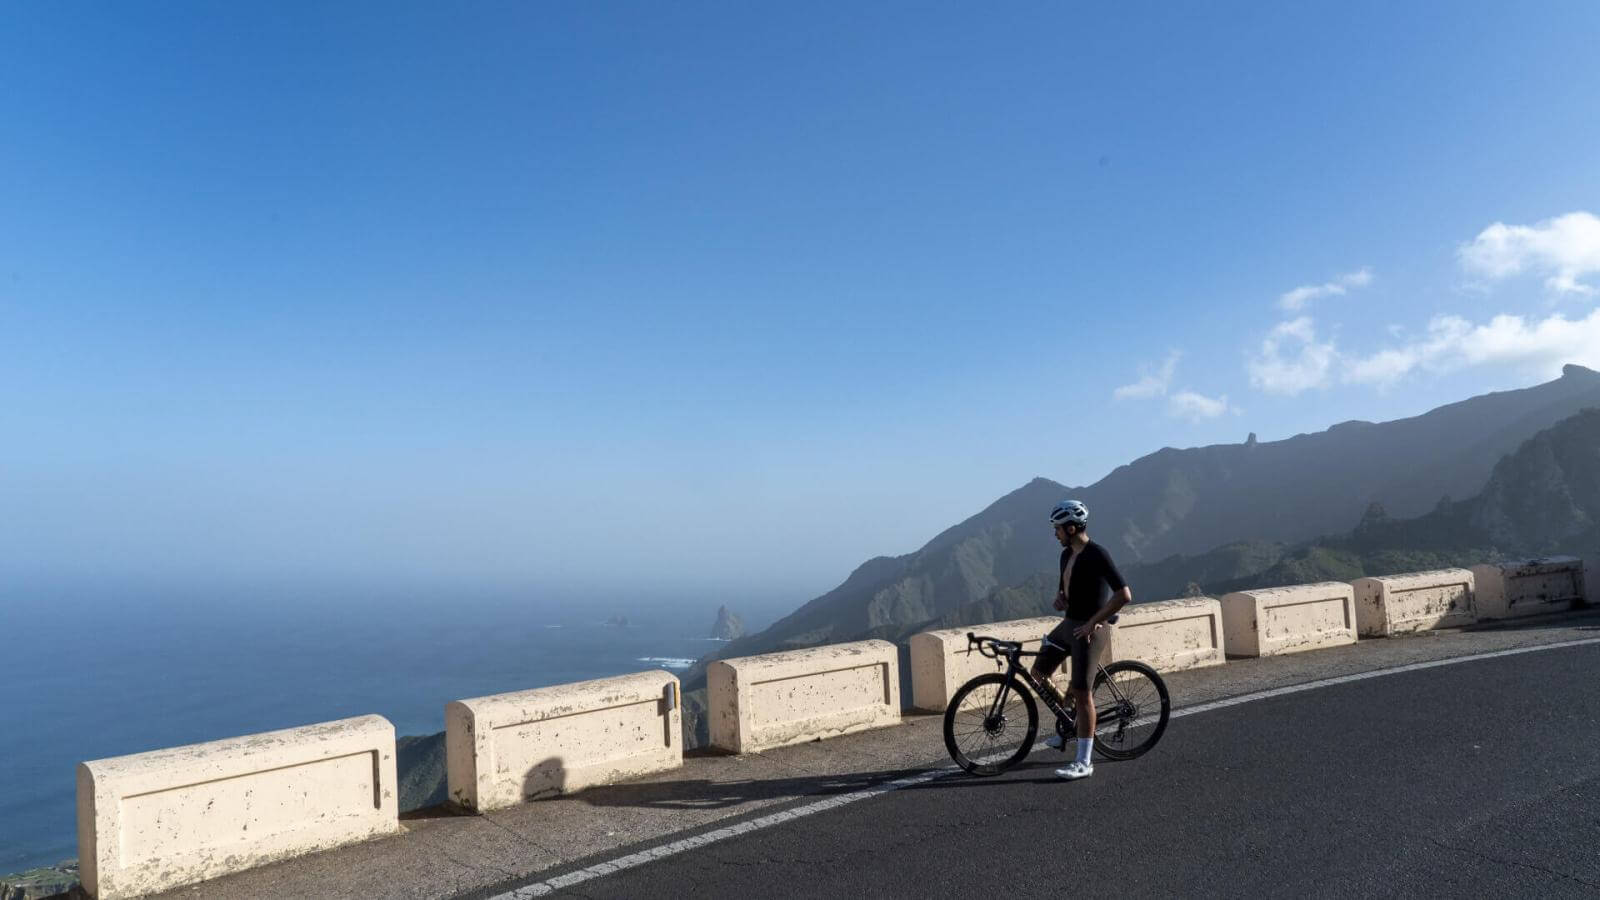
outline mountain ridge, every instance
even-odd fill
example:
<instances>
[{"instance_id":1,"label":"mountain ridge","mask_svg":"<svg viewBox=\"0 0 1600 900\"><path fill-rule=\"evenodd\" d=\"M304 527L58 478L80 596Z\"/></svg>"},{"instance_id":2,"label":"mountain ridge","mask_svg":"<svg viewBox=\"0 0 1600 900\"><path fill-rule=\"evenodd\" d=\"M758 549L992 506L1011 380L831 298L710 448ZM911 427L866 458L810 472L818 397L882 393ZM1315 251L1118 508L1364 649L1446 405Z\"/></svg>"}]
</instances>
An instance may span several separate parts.
<instances>
[{"instance_id":1,"label":"mountain ridge","mask_svg":"<svg viewBox=\"0 0 1600 900\"><path fill-rule=\"evenodd\" d=\"M1097 540L1107 544L1123 566L1180 576L1188 562L1171 562L1236 546L1237 559L1212 559L1218 568L1249 577L1264 559L1280 566L1293 545L1358 526L1372 502L1401 518L1425 514L1453 496L1474 496L1482 489L1497 462L1531 436L1586 407L1600 407L1600 373L1570 364L1559 379L1526 388L1488 393L1447 404L1418 415L1380 423L1349 419L1322 431L1266 442L1256 440L1183 449L1166 447L1122 465L1088 487L1072 488L1038 476L901 557L876 556L859 565L838 587L810 601L761 632L729 643L715 657L731 657L894 633L903 625L940 621L977 602L1012 608L1022 603L1019 586L1049 568L1059 548L1045 525L1043 512L1063 496L1076 496L1103 514L1090 520ZM703 682L704 659L683 675L688 688ZM1141 600L1167 598L1135 587ZM1151 583L1171 585L1158 576Z\"/></svg>"},{"instance_id":2,"label":"mountain ridge","mask_svg":"<svg viewBox=\"0 0 1600 900\"><path fill-rule=\"evenodd\" d=\"M1292 546L1281 542L1243 542L1221 546L1199 556L1175 556L1159 562L1125 567L1128 580L1149 599L1200 593L1218 596L1237 590L1392 574L1521 558L1563 555L1591 557L1600 550L1600 409L1588 407L1530 437L1496 464L1481 493L1462 501L1444 500L1424 516L1395 518L1379 503L1371 503L1354 529ZM898 641L921 629L979 623L992 614L1015 618L1049 614L1054 589L1053 578L1037 575L935 621L875 635Z\"/></svg>"}]
</instances>

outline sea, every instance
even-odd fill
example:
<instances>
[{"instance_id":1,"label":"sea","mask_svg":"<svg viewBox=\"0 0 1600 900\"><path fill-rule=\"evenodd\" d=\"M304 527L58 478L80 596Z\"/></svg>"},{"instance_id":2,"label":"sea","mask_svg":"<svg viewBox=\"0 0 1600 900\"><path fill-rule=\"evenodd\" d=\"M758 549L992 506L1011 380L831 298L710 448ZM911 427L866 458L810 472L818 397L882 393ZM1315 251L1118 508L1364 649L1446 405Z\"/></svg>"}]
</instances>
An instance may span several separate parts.
<instances>
[{"instance_id":1,"label":"sea","mask_svg":"<svg viewBox=\"0 0 1600 900\"><path fill-rule=\"evenodd\" d=\"M374 713L390 719L400 737L444 731L443 707L454 700L660 668L679 673L721 645L707 636L716 618L717 602L613 600L421 591L387 597L380 591L344 598L333 592L190 591L153 593L94 590L0 592L0 875L76 858L75 767L79 762ZM754 631L777 617L777 606L754 615L730 604Z\"/></svg>"}]
</instances>

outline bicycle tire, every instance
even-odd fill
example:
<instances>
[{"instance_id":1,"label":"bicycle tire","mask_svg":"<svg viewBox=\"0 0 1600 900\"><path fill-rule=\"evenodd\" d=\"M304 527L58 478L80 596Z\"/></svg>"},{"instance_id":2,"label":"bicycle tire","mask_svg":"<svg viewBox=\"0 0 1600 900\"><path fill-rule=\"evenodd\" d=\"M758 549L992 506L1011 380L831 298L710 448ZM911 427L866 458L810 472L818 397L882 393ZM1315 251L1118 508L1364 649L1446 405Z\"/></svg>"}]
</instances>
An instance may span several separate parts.
<instances>
[{"instance_id":1,"label":"bicycle tire","mask_svg":"<svg viewBox=\"0 0 1600 900\"><path fill-rule=\"evenodd\" d=\"M943 731L946 746L953 760L968 773L979 776L997 775L1021 761L1031 751L1037 731L1038 717L1037 705L1030 691L1016 678L1004 673L992 672L977 676L960 687L952 698L945 712ZM1026 715L1025 728L1015 749L1006 754L1006 749L1019 734L1013 723L1008 721L1019 702ZM1003 698L1004 702L997 722L990 715L997 699ZM963 738L978 738L973 747L963 746Z\"/></svg>"},{"instance_id":2,"label":"bicycle tire","mask_svg":"<svg viewBox=\"0 0 1600 900\"><path fill-rule=\"evenodd\" d=\"M1170 699L1166 685L1157 672L1147 664L1130 659L1111 663L1096 673L1093 699L1097 717L1094 749L1106 758L1113 760L1129 760L1145 754L1160 740L1170 719ZM1111 690L1113 685L1121 696Z\"/></svg>"}]
</instances>

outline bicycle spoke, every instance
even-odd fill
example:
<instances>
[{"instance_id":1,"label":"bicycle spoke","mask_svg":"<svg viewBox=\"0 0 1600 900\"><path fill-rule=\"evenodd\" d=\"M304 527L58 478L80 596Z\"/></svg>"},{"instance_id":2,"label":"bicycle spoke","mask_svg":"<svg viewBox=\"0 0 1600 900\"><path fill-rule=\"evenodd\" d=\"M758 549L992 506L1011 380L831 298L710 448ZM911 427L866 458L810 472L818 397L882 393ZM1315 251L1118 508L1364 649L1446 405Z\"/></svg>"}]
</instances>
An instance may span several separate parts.
<instances>
[{"instance_id":1,"label":"bicycle spoke","mask_svg":"<svg viewBox=\"0 0 1600 900\"><path fill-rule=\"evenodd\" d=\"M1033 724L1031 705L1023 687L1016 682L995 682L978 684L963 692L955 708L948 713L946 724L946 740L953 754L966 766L984 768L996 765L1005 766L1016 756Z\"/></svg>"},{"instance_id":2,"label":"bicycle spoke","mask_svg":"<svg viewBox=\"0 0 1600 900\"><path fill-rule=\"evenodd\" d=\"M1165 728L1166 712L1160 685L1156 675L1142 668L1122 667L1112 664L1116 671L1103 671L1096 687L1096 706L1099 713L1096 729L1097 742L1105 754L1118 758L1117 754L1137 754L1146 750Z\"/></svg>"}]
</instances>

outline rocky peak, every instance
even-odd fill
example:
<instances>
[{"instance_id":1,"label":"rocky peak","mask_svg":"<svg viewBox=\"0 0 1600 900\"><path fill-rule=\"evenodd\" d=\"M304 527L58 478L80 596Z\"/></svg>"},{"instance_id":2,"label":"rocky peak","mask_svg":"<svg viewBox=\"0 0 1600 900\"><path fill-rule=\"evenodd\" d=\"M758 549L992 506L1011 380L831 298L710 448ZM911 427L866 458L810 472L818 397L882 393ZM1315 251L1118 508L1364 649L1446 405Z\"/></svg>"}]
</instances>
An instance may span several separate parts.
<instances>
[{"instance_id":1,"label":"rocky peak","mask_svg":"<svg viewBox=\"0 0 1600 900\"><path fill-rule=\"evenodd\" d=\"M720 640L733 640L744 636L744 626L741 619L724 605L719 607L716 621L711 630L711 637Z\"/></svg>"}]
</instances>

